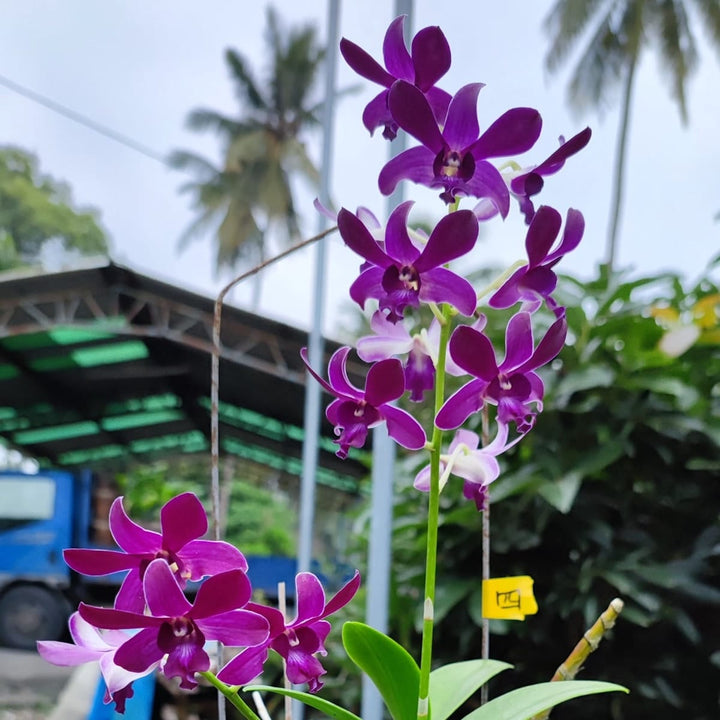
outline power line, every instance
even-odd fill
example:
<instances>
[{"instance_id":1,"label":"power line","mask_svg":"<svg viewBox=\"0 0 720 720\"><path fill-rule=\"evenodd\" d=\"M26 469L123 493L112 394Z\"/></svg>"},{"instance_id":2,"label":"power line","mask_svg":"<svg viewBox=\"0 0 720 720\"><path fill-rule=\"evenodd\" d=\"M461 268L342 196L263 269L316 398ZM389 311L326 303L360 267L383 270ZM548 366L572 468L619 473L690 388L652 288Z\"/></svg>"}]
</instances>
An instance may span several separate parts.
<instances>
[{"instance_id":1,"label":"power line","mask_svg":"<svg viewBox=\"0 0 720 720\"><path fill-rule=\"evenodd\" d=\"M8 89L61 115L101 135L135 151L167 167L172 167L168 162L165 156L137 141L61 104L9 79L0 74L0 84Z\"/></svg>"}]
</instances>

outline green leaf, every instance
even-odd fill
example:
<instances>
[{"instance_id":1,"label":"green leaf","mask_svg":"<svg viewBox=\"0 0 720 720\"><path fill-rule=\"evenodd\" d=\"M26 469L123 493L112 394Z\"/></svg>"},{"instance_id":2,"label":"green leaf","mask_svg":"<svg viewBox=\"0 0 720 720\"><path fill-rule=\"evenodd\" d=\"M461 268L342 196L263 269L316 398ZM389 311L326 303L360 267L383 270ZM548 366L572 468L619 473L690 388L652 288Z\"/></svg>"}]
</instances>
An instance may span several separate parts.
<instances>
[{"instance_id":1,"label":"green leaf","mask_svg":"<svg viewBox=\"0 0 720 720\"><path fill-rule=\"evenodd\" d=\"M445 720L479 688L494 676L512 666L503 662L492 660L471 660L442 666L431 672L429 696L432 714L432 720Z\"/></svg>"},{"instance_id":2,"label":"green leaf","mask_svg":"<svg viewBox=\"0 0 720 720\"><path fill-rule=\"evenodd\" d=\"M360 720L360 718L349 711L335 704L317 696L309 693L271 686L261 685L251 685L243 687L243 691L248 692L269 692L290 697L299 701L324 713L329 717L339 720Z\"/></svg>"},{"instance_id":3,"label":"green leaf","mask_svg":"<svg viewBox=\"0 0 720 720\"><path fill-rule=\"evenodd\" d=\"M415 720L417 716L420 671L416 663L406 650L393 640L382 633L360 622L349 621L344 624L342 631L343 644L349 657L374 683L394 720Z\"/></svg>"},{"instance_id":4,"label":"green leaf","mask_svg":"<svg viewBox=\"0 0 720 720\"><path fill-rule=\"evenodd\" d=\"M529 720L534 716L558 704L574 698L592 694L617 691L628 692L626 688L615 684L595 681L556 681L527 686L507 693L489 702L465 716L463 720Z\"/></svg>"}]
</instances>

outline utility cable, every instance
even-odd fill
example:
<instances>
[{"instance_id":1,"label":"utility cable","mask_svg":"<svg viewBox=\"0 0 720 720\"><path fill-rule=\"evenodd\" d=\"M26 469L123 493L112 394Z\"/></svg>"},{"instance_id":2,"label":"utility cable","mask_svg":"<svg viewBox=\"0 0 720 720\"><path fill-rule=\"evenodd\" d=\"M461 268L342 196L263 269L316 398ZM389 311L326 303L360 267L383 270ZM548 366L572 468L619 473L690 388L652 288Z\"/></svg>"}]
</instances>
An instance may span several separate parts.
<instances>
[{"instance_id":1,"label":"utility cable","mask_svg":"<svg viewBox=\"0 0 720 720\"><path fill-rule=\"evenodd\" d=\"M167 167L172 167L166 157L137 141L61 104L9 79L0 74L0 85L69 119L103 136L127 147Z\"/></svg>"}]
</instances>

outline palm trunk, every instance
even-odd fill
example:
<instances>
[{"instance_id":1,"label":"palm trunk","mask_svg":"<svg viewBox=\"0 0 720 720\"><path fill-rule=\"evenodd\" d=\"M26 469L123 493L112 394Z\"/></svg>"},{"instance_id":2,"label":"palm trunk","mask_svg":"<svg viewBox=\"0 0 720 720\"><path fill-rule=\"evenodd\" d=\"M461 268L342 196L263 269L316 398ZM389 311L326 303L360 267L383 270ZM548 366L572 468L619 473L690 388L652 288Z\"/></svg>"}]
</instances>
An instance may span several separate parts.
<instances>
[{"instance_id":1,"label":"palm trunk","mask_svg":"<svg viewBox=\"0 0 720 720\"><path fill-rule=\"evenodd\" d=\"M610 211L610 224L607 242L607 265L609 275L613 271L616 259L617 244L623 197L625 164L630 116L630 108L635 71L637 66L639 52L637 46L630 58L625 81L620 118L620 122L614 172L614 190L612 203Z\"/></svg>"}]
</instances>

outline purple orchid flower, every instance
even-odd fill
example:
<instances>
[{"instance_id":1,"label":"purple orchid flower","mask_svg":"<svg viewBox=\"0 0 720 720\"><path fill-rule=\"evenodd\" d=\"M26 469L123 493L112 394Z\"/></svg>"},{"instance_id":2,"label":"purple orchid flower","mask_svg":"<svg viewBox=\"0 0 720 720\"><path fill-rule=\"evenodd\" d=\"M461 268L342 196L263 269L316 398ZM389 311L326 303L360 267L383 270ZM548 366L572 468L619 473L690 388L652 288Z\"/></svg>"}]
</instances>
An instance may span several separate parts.
<instances>
[{"instance_id":1,"label":"purple orchid flower","mask_svg":"<svg viewBox=\"0 0 720 720\"><path fill-rule=\"evenodd\" d=\"M346 458L350 447L362 448L367 437L368 429L386 421L389 436L402 446L412 450L418 450L426 444L426 435L421 425L408 413L389 404L404 394L405 387L402 363L394 358L373 364L368 372L365 391L358 389L349 381L346 370L347 358L351 348L346 346L336 351L330 359L328 370L329 383L318 375L309 364L306 347L301 350L301 356L309 371L325 390L337 398L326 409L326 417L335 428L339 448L336 454L342 459Z\"/></svg>"},{"instance_id":2,"label":"purple orchid flower","mask_svg":"<svg viewBox=\"0 0 720 720\"><path fill-rule=\"evenodd\" d=\"M399 16L390 25L384 38L383 53L387 71L365 51L354 43L344 38L340 41L340 50L348 65L361 76L386 88L368 104L363 113L363 123L372 135L377 127L384 126L383 136L390 141L396 137L398 126L392 115L388 106L389 89L397 79L401 79L414 85L423 93L438 121L443 119L451 99L448 93L433 86L447 72L451 63L451 52L446 39L439 27L433 26L420 30L413 38L409 54L404 39L404 16Z\"/></svg>"},{"instance_id":3,"label":"purple orchid flower","mask_svg":"<svg viewBox=\"0 0 720 720\"><path fill-rule=\"evenodd\" d=\"M149 614L92 606L81 603L79 607L80 616L96 627L112 629L142 628L115 651L115 663L132 672L143 673L167 656L162 667L163 673L168 677L179 677L181 688L192 689L197 686L195 673L207 671L210 667L210 659L204 648L206 641L215 640L230 646L252 646L266 642L269 632L269 625L266 619L257 613L243 608L251 597L251 586L244 571L232 570L211 576L199 588L193 605L187 600L167 562L157 559L149 564L143 578L143 587Z\"/></svg>"},{"instance_id":4,"label":"purple orchid flower","mask_svg":"<svg viewBox=\"0 0 720 720\"><path fill-rule=\"evenodd\" d=\"M560 147L541 163L536 166L527 167L503 175L510 191L511 195L517 199L521 211L524 215L526 223L530 224L535 214L535 209L531 198L539 193L544 185L544 177L554 174L563 167L567 159L581 150L587 145L591 137L591 129L588 127L567 141L560 137ZM487 199L482 199L473 210L478 218L483 221L494 217L498 212L497 208Z\"/></svg>"},{"instance_id":5,"label":"purple orchid flower","mask_svg":"<svg viewBox=\"0 0 720 720\"><path fill-rule=\"evenodd\" d=\"M538 309L544 300L557 317L564 315L564 308L558 306L551 295L557 285L557 277L552 269L564 255L573 250L580 243L584 230L584 218L579 211L572 209L568 210L564 232L560 243L554 251L550 252L558 236L562 222L560 214L554 209L548 206L541 206L535 215L528 230L525 243L528 257L528 264L519 268L508 279L491 297L488 302L491 307L501 309L510 307L516 303L522 301L522 310L532 312Z\"/></svg>"},{"instance_id":6,"label":"purple orchid flower","mask_svg":"<svg viewBox=\"0 0 720 720\"><path fill-rule=\"evenodd\" d=\"M445 430L458 428L471 414L480 410L485 402L498 406L497 420L502 424L515 423L519 432L524 434L532 428L537 412L541 412L544 388L541 379L534 371L557 356L564 343L567 331L567 324L564 318L557 319L535 349L534 345L530 313L520 311L510 319L506 331L506 352L504 360L498 366L492 344L485 335L469 326L459 326L450 338L449 350L456 363L475 378L462 387L446 401L436 416L435 423L438 428Z\"/></svg>"},{"instance_id":7,"label":"purple orchid flower","mask_svg":"<svg viewBox=\"0 0 720 720\"><path fill-rule=\"evenodd\" d=\"M184 493L168 501L161 510L161 534L145 529L133 522L125 512L121 496L111 506L109 517L110 530L117 544L125 552L99 549L68 549L64 551L65 562L74 570L82 574L94 576L129 570L116 597L115 608L142 613L145 606L142 584L143 573L152 560L159 558L166 560L183 588L188 580L196 581L206 576L233 569L247 570L247 561L239 550L224 541L199 540L208 530L207 516L198 498L193 493Z\"/></svg>"},{"instance_id":8,"label":"purple orchid flower","mask_svg":"<svg viewBox=\"0 0 720 720\"><path fill-rule=\"evenodd\" d=\"M217 675L220 681L233 685L246 685L261 673L270 647L285 659L286 665L286 674L290 682L298 684L308 683L310 692L317 692L323 685L320 677L326 673L315 654L326 654L324 643L331 628L330 623L324 619L347 604L356 593L360 583L360 576L357 570L352 579L342 587L330 601L326 603L324 590L318 578L310 572L299 573L296 577L297 614L295 619L287 624L281 612L276 609L251 603L247 607L264 616L270 624L270 634L267 641L256 647L247 648L229 662Z\"/></svg>"},{"instance_id":9,"label":"purple orchid flower","mask_svg":"<svg viewBox=\"0 0 720 720\"><path fill-rule=\"evenodd\" d=\"M526 223L530 224L535 213L531 197L539 193L544 184L543 178L556 173L563 167L566 159L577 153L587 145L591 137L591 130L589 126L566 142L560 137L561 146L541 163L535 167L526 170L512 179L510 183L510 191L518 199L520 208L524 215Z\"/></svg>"},{"instance_id":10,"label":"purple orchid flower","mask_svg":"<svg viewBox=\"0 0 720 720\"><path fill-rule=\"evenodd\" d=\"M528 108L514 108L503 114L480 136L477 116L477 97L483 85L479 83L466 85L452 98L441 130L426 99L419 89L399 79L392 87L389 94L389 107L398 125L418 140L423 146L411 148L397 155L384 166L379 175L379 188L383 194L390 195L401 180L406 179L429 187L442 189L441 197L448 205L461 195L488 199L505 218L509 210L509 191L500 173L487 159L522 153L532 147L540 134L542 119L536 110Z\"/></svg>"},{"instance_id":11,"label":"purple orchid flower","mask_svg":"<svg viewBox=\"0 0 720 720\"><path fill-rule=\"evenodd\" d=\"M388 220L385 236L384 247L374 238L360 218L343 208L338 215L338 227L345 243L368 263L350 288L350 296L363 308L368 298L378 298L380 309L388 311L388 318L392 323L401 320L406 306L417 307L420 302L449 303L466 316L473 315L477 304L476 292L468 281L441 266L469 252L477 240L478 226L477 219L470 210L462 210L446 216L435 227L422 251L413 244L407 231L407 218L413 203L409 201L397 206Z\"/></svg>"},{"instance_id":12,"label":"purple orchid flower","mask_svg":"<svg viewBox=\"0 0 720 720\"><path fill-rule=\"evenodd\" d=\"M114 702L117 713L124 714L126 701L133 696L132 682L154 671L157 664L151 665L143 672L131 672L115 664L115 654L119 647L129 639L129 634L115 630L101 632L90 624L76 612L69 618L69 631L74 644L54 641L38 641L37 646L38 652L46 661L59 666L74 666L97 660L106 686L104 704Z\"/></svg>"},{"instance_id":13,"label":"purple orchid flower","mask_svg":"<svg viewBox=\"0 0 720 720\"><path fill-rule=\"evenodd\" d=\"M404 323L391 323L381 311L376 311L371 318L371 328L375 334L360 338L355 345L359 357L366 362L375 362L397 356L408 356L404 367L406 388L411 392L410 401L421 402L425 391L433 390L435 371L439 352L440 326L435 317L427 329L423 328L417 333L411 335ZM446 373L457 376L464 374L463 370L457 367L448 355L446 359Z\"/></svg>"},{"instance_id":14,"label":"purple orchid flower","mask_svg":"<svg viewBox=\"0 0 720 720\"><path fill-rule=\"evenodd\" d=\"M457 431L448 449L448 453L440 456L440 490L444 487L449 475L454 475L464 479L463 494L465 498L474 501L478 510L482 512L488 486L500 475L500 468L497 457L518 442L522 438L522 434L508 443L508 426L499 422L496 437L486 447L480 447L480 437L474 432L463 429ZM417 474L414 483L415 488L424 492L430 492L430 466L428 465Z\"/></svg>"}]
</instances>

